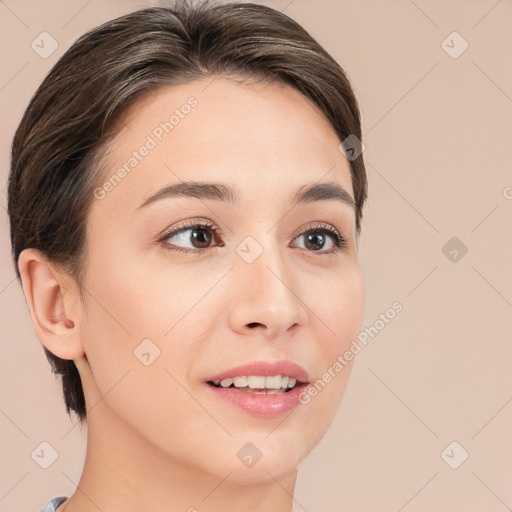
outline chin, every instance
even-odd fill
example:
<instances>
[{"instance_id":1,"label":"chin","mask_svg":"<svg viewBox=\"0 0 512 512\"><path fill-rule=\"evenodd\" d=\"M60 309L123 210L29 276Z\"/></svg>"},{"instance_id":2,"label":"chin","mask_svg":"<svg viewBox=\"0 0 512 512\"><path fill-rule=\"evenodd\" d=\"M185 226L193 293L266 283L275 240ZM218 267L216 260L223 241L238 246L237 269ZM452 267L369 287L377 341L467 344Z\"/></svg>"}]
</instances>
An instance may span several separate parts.
<instances>
[{"instance_id":1,"label":"chin","mask_svg":"<svg viewBox=\"0 0 512 512\"><path fill-rule=\"evenodd\" d=\"M274 482L296 473L301 462L320 440L313 439L309 436L305 437L286 432L276 431L270 434L268 432L257 434L239 436L221 447L218 453L212 454L211 460L215 460L215 466L209 469L220 478L225 478L229 474L228 480L241 484L254 485Z\"/></svg>"},{"instance_id":2,"label":"chin","mask_svg":"<svg viewBox=\"0 0 512 512\"><path fill-rule=\"evenodd\" d=\"M231 468L226 468L227 472L218 477L225 478L227 474L231 471L227 480L243 485L261 485L271 483L275 483L276 480L281 480L297 472L298 465L288 460L275 457L265 462L261 460L252 467L239 467L242 465L231 465Z\"/></svg>"}]
</instances>

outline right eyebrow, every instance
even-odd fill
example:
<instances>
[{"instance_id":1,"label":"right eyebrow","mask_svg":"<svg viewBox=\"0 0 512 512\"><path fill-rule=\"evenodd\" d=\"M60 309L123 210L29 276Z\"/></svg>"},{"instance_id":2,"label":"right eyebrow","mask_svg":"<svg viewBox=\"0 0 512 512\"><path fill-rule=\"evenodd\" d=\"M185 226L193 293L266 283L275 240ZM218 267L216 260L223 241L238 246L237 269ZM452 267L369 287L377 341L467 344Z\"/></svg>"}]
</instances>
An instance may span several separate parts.
<instances>
[{"instance_id":1,"label":"right eyebrow","mask_svg":"<svg viewBox=\"0 0 512 512\"><path fill-rule=\"evenodd\" d=\"M154 202L165 198L180 197L193 197L199 199L207 199L212 200L227 201L237 206L240 206L238 194L228 185L217 183L211 183L195 181L187 181L177 184L167 186L159 190L144 201L137 209L140 209Z\"/></svg>"}]
</instances>

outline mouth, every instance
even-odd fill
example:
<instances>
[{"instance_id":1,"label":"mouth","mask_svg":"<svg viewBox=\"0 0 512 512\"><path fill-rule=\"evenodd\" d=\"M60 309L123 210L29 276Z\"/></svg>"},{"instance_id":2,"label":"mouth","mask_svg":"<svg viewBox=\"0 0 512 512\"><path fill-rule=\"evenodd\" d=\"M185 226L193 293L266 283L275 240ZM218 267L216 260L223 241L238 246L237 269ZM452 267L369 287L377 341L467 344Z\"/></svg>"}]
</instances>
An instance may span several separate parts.
<instances>
[{"instance_id":1,"label":"mouth","mask_svg":"<svg viewBox=\"0 0 512 512\"><path fill-rule=\"evenodd\" d=\"M306 371L298 365L290 361L283 360L276 362L256 361L230 369L205 379L204 383L211 397L215 400L221 400L215 404L226 403L252 416L257 416L267 418L275 418L290 412L300 404L300 398L303 388L309 385L311 379Z\"/></svg>"},{"instance_id":2,"label":"mouth","mask_svg":"<svg viewBox=\"0 0 512 512\"><path fill-rule=\"evenodd\" d=\"M218 388L227 389L232 389L247 393L260 394L276 394L287 393L295 389L307 386L309 382L302 382L293 377L278 375L268 376L254 375L248 376L238 376L231 378L226 378L214 381L213 380L207 381L208 385Z\"/></svg>"}]
</instances>

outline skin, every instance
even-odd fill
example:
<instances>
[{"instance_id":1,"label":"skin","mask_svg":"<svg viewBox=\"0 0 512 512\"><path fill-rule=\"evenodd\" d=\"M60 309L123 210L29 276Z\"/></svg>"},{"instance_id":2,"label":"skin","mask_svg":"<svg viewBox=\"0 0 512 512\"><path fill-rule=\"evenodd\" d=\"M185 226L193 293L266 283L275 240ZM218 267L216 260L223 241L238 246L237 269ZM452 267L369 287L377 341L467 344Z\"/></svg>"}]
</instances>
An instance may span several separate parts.
<instances>
[{"instance_id":1,"label":"skin","mask_svg":"<svg viewBox=\"0 0 512 512\"><path fill-rule=\"evenodd\" d=\"M149 133L193 95L199 103L105 198L93 202L87 221L88 246L82 303L74 279L59 271L37 251L28 248L20 255L24 291L39 339L56 356L74 360L83 382L88 414L86 463L77 489L58 510L89 512L182 510L202 512L236 510L290 512L299 464L323 437L339 407L351 370L351 362L307 405L300 404L290 415L271 419L252 416L210 396L203 380L216 373L250 361L289 359L306 369L314 383L345 352L362 327L365 295L356 242L354 207L334 199L293 206L290 199L294 191L305 184L330 181L339 184L353 197L349 162L340 150L336 133L317 108L292 87L276 84L244 84L230 77L209 78L165 88L136 102L123 116L123 127L109 147L107 180L144 142ZM241 207L214 200L182 197L161 199L137 211L138 206L160 188L187 180L210 181L230 184L238 190ZM189 219L213 222L222 232L201 255L167 250L172 245L198 250L190 231L160 243L158 234ZM307 245L307 232L316 220L332 225L346 240L347 246L330 255L325 253L336 246L328 235L318 252ZM160 356L147 367L133 355L134 349L147 337L160 348ZM263 253L250 265L234 250L249 235L263 247ZM263 457L249 469L235 455L248 441L257 446Z\"/></svg>"}]
</instances>

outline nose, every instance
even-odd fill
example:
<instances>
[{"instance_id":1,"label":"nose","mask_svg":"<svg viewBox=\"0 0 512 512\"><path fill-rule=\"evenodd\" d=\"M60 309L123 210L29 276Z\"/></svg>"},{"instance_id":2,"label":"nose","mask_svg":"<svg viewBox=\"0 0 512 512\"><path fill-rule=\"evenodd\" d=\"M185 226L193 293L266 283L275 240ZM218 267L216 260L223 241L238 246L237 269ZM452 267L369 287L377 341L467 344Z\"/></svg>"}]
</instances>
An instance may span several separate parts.
<instances>
[{"instance_id":1,"label":"nose","mask_svg":"<svg viewBox=\"0 0 512 512\"><path fill-rule=\"evenodd\" d=\"M262 254L253 263L248 263L242 259L237 260L232 276L234 283L233 306L229 315L229 321L231 329L240 334L258 336L265 335L269 340L282 335L290 334L306 323L307 319L306 307L297 284L297 277L277 249L271 250L266 247Z\"/></svg>"}]
</instances>

